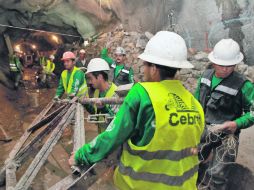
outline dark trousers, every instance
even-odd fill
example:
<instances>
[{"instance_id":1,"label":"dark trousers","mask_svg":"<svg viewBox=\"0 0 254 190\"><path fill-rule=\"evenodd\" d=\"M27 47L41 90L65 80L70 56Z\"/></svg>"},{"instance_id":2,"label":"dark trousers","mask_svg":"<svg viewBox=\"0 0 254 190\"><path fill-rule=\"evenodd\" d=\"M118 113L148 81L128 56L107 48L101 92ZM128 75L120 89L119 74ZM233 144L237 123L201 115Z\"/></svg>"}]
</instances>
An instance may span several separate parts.
<instances>
[{"instance_id":1,"label":"dark trousers","mask_svg":"<svg viewBox=\"0 0 254 190\"><path fill-rule=\"evenodd\" d=\"M228 169L227 168L229 163L234 162L235 162L239 143L238 144L239 133L238 135L234 135L234 136L237 140L233 142L235 142L234 146L230 147L228 141L229 143L229 136L227 135L223 135L219 138L218 138L216 142L215 136L213 142L206 146L207 142L203 139L201 139L201 146L202 148L199 157L202 158L206 159L211 152L212 152L213 156L212 155L212 160L206 163L201 163L199 167L198 183L204 183L201 185L208 186L208 190L226 190L227 188L228 174ZM205 132L207 136L208 135L209 135L206 130ZM201 136L204 138L205 134L204 136Z\"/></svg>"}]
</instances>

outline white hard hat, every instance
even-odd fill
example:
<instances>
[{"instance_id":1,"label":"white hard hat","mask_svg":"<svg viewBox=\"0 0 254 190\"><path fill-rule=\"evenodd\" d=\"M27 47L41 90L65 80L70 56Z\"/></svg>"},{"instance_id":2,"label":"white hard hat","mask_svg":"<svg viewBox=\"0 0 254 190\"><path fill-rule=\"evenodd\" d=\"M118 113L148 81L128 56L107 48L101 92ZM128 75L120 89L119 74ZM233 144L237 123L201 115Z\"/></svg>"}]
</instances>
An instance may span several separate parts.
<instances>
[{"instance_id":1,"label":"white hard hat","mask_svg":"<svg viewBox=\"0 0 254 190\"><path fill-rule=\"evenodd\" d=\"M84 53L85 55L86 51L83 49L82 49L78 52L80 53Z\"/></svg>"},{"instance_id":2,"label":"white hard hat","mask_svg":"<svg viewBox=\"0 0 254 190\"><path fill-rule=\"evenodd\" d=\"M108 64L104 59L98 58L93 58L95 59L91 59L87 67L87 71L86 74L88 73L100 71L109 71L110 69Z\"/></svg>"},{"instance_id":3,"label":"white hard hat","mask_svg":"<svg viewBox=\"0 0 254 190\"><path fill-rule=\"evenodd\" d=\"M187 60L187 48L184 39L176 33L167 31L160 31L154 36L149 40L144 51L145 52L138 56L141 59L148 62L159 65L176 68L193 68L193 65L189 62Z\"/></svg>"},{"instance_id":4,"label":"white hard hat","mask_svg":"<svg viewBox=\"0 0 254 190\"><path fill-rule=\"evenodd\" d=\"M50 55L49 58L54 60L55 58L55 56L54 55Z\"/></svg>"},{"instance_id":5,"label":"white hard hat","mask_svg":"<svg viewBox=\"0 0 254 190\"><path fill-rule=\"evenodd\" d=\"M240 47L239 47L238 43L231 39L222 39L215 45L214 49L208 56L209 60L213 63L223 66L228 66L235 65L239 63L243 60L244 56L243 55L240 51Z\"/></svg>"},{"instance_id":6,"label":"white hard hat","mask_svg":"<svg viewBox=\"0 0 254 190\"><path fill-rule=\"evenodd\" d=\"M124 48L122 47L117 47L115 51L115 54L122 55L126 55L126 52Z\"/></svg>"}]
</instances>

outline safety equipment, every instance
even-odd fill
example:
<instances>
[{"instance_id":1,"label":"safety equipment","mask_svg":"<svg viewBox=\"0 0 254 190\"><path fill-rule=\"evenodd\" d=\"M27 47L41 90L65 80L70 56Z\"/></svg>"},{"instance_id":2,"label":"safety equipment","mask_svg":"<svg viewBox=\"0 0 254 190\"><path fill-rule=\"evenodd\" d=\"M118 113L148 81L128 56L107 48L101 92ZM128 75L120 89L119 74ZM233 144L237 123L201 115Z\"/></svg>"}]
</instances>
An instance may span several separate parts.
<instances>
[{"instance_id":1,"label":"safety equipment","mask_svg":"<svg viewBox=\"0 0 254 190\"><path fill-rule=\"evenodd\" d=\"M122 47L117 47L115 51L115 54L120 55L126 55L126 52L124 48Z\"/></svg>"},{"instance_id":2,"label":"safety equipment","mask_svg":"<svg viewBox=\"0 0 254 190\"><path fill-rule=\"evenodd\" d=\"M10 71L13 72L20 72L20 70L21 70L19 66L20 66L21 63L20 62L19 58L17 56L13 55L11 56L10 57L9 61Z\"/></svg>"},{"instance_id":3,"label":"safety equipment","mask_svg":"<svg viewBox=\"0 0 254 190\"><path fill-rule=\"evenodd\" d=\"M83 49L82 48L79 52L81 55L81 53L85 54L87 52Z\"/></svg>"},{"instance_id":4,"label":"safety equipment","mask_svg":"<svg viewBox=\"0 0 254 190\"><path fill-rule=\"evenodd\" d=\"M55 65L52 61L48 60L47 60L45 65L41 66L43 67L43 71L46 75L47 74L51 75L55 68Z\"/></svg>"},{"instance_id":5,"label":"safety equipment","mask_svg":"<svg viewBox=\"0 0 254 190\"><path fill-rule=\"evenodd\" d=\"M50 59L54 60L55 58L55 56L54 55L50 55L49 58Z\"/></svg>"},{"instance_id":6,"label":"safety equipment","mask_svg":"<svg viewBox=\"0 0 254 190\"><path fill-rule=\"evenodd\" d=\"M110 98L114 96L115 96L115 92L117 88L117 86L113 83L111 83L110 87L107 91L104 97L106 98ZM98 134L99 134L105 131L109 123L102 123L98 123ZM100 93L98 89L96 89L93 96L94 98L98 98L100 97ZM102 114L101 110L98 110L97 106L94 106L95 114ZM106 110L110 110L114 111L111 109L113 109L112 107L114 106L107 104L104 106L108 109ZM99 117L99 121L103 121L103 116L101 117Z\"/></svg>"},{"instance_id":7,"label":"safety equipment","mask_svg":"<svg viewBox=\"0 0 254 190\"><path fill-rule=\"evenodd\" d=\"M200 82L200 91L199 101L204 109L206 114L206 122L212 124L220 124L226 121L232 121L237 118L241 117L243 108L242 99L243 93L242 95L241 89L247 80L244 76L237 72L232 72L226 79L221 81L218 85L212 88L212 82L214 74L214 69L207 69L202 75Z\"/></svg>"},{"instance_id":8,"label":"safety equipment","mask_svg":"<svg viewBox=\"0 0 254 190\"><path fill-rule=\"evenodd\" d=\"M100 71L109 71L110 69L108 63L104 60L100 58L93 58L95 59L91 59L87 67L87 71L86 74L88 73Z\"/></svg>"},{"instance_id":9,"label":"safety equipment","mask_svg":"<svg viewBox=\"0 0 254 190\"><path fill-rule=\"evenodd\" d=\"M68 51L64 53L62 59L60 60L64 61L70 59L76 59L76 57L74 53L69 51Z\"/></svg>"},{"instance_id":10,"label":"safety equipment","mask_svg":"<svg viewBox=\"0 0 254 190\"><path fill-rule=\"evenodd\" d=\"M61 75L62 80L65 91L69 97L70 94L71 95L72 88L74 81L73 79L75 74L78 70L81 70L75 66L74 67L70 76L69 81L67 79L68 71L66 70L63 71ZM84 82L84 83L80 85L78 92L76 95L76 96L80 97L86 95L87 95L87 91L88 89L87 84L85 79Z\"/></svg>"},{"instance_id":11,"label":"safety equipment","mask_svg":"<svg viewBox=\"0 0 254 190\"><path fill-rule=\"evenodd\" d=\"M193 68L193 65L189 62L187 60L187 48L185 42L183 38L177 34L173 32L164 31L160 31L154 36L148 42L144 51L140 56L139 54L139 58L143 60L151 63L168 67L179 68Z\"/></svg>"},{"instance_id":12,"label":"safety equipment","mask_svg":"<svg viewBox=\"0 0 254 190\"><path fill-rule=\"evenodd\" d=\"M193 155L192 148L197 146L199 144L201 135L204 127L204 113L202 107L199 103L182 85L180 81L166 80L158 83L154 82L140 83L145 89L148 94L154 108L156 129L154 135L149 144L141 147L134 145L130 139L124 145L120 161L119 166L115 171L114 180L116 186L120 189L142 189L149 186L149 189L163 190L168 189L180 190L181 189L196 189L196 183L198 172L198 167L199 163L197 155Z\"/></svg>"},{"instance_id":13,"label":"safety equipment","mask_svg":"<svg viewBox=\"0 0 254 190\"><path fill-rule=\"evenodd\" d=\"M209 60L213 63L223 66L230 66L235 65L239 63L243 60L244 56L243 55L240 51L240 47L239 47L238 43L231 39L222 39L215 45L214 49L208 56Z\"/></svg>"}]
</instances>

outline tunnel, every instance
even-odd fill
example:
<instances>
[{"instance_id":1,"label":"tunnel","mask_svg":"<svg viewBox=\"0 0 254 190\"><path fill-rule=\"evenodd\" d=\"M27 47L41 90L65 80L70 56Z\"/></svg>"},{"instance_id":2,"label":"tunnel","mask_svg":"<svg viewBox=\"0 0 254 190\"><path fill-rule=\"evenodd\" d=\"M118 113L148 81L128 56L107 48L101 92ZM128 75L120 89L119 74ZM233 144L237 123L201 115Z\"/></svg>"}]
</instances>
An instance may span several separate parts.
<instances>
[{"instance_id":1,"label":"tunnel","mask_svg":"<svg viewBox=\"0 0 254 190\"><path fill-rule=\"evenodd\" d=\"M210 66L208 55L218 41L224 38L231 38L239 44L240 50L244 56L244 61L235 69L253 83L254 79L254 56L253 52L254 40L254 1L250 0L137 0L14 0L5 1L0 0L0 30L1 34L0 41L0 103L2 107L0 114L0 128L6 132L0 133L0 141L2 136L11 136L12 142L0 142L0 159L0 167L3 165L14 145L44 108L54 98L64 65L61 59L65 51L72 51L78 58L80 49L86 50L86 64L93 58L100 57L102 49L107 48L109 58L115 61L114 52L118 46L122 46L126 51L126 59L129 67L133 68L135 82L143 82L144 68L143 63L138 57L144 50L149 39L159 31L172 31L182 36L186 44L188 52L188 59L194 66L193 70L183 69L178 72L176 77L181 80L190 92L194 93L198 79L204 70ZM254 131L250 128L243 131L240 137L240 145L237 163L228 165L228 175L232 177L228 182L228 189L252 189L254 182L253 172L254 164L252 160L253 152L253 143L252 138ZM56 149L38 175L32 189L47 189L70 173L70 169L66 163L71 151L71 130L66 130ZM41 71L40 58L44 56L48 59L53 54L55 58L54 63L56 67L52 75L50 88L40 84ZM19 58L24 68L20 87L16 89L10 70L10 57L14 54L14 50L20 51ZM89 141L95 137L96 131L92 125L87 125L88 133L87 137ZM26 165L17 171L18 180L23 173ZM100 182L94 184L93 188L101 187ZM101 181L108 181L108 176L104 177ZM33 147L37 151L42 147ZM29 163L34 155L30 155Z\"/></svg>"}]
</instances>

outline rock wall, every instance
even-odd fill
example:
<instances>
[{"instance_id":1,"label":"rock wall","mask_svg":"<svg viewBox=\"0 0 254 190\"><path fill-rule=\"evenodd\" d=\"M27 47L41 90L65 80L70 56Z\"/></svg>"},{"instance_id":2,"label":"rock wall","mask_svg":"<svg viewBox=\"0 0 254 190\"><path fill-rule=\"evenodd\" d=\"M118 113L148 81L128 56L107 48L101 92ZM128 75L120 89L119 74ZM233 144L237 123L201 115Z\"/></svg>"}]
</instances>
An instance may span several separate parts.
<instances>
[{"instance_id":1,"label":"rock wall","mask_svg":"<svg viewBox=\"0 0 254 190\"><path fill-rule=\"evenodd\" d=\"M149 39L153 34L146 32L142 33L136 32L129 32L125 31L122 25L120 25L110 32L101 34L98 38L87 47L86 48L89 59L101 56L100 55L100 52L103 47L107 47L109 50L109 56L114 58L114 52L117 46L121 46L125 48L127 53L126 59L126 64L132 67L134 71L134 76L136 81L142 81L143 75L143 61L138 59L138 55L142 53ZM188 89L192 92L196 89L197 80L201 75L206 68L209 67L210 63L208 59L208 53L201 51L196 53L188 53L188 60L194 65L194 69L182 69L178 72L176 77L183 82L187 89ZM243 62L237 65L236 70L247 77L250 81L254 82L254 66L249 66Z\"/></svg>"}]
</instances>

